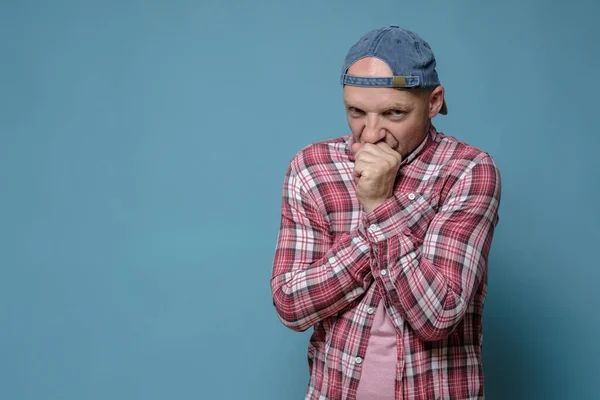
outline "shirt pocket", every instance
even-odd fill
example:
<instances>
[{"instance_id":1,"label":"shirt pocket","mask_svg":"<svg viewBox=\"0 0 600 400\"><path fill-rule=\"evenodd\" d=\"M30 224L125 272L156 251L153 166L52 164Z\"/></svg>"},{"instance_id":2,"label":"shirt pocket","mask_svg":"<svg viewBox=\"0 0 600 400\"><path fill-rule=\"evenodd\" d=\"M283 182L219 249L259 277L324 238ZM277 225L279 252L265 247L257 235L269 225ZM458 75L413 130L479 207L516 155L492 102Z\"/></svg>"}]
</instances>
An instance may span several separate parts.
<instances>
[{"instance_id":1,"label":"shirt pocket","mask_svg":"<svg viewBox=\"0 0 600 400\"><path fill-rule=\"evenodd\" d=\"M413 242L422 243L428 228L438 210L439 194L430 192L403 191L395 194L400 204L402 210L405 223L402 234L411 238Z\"/></svg>"}]
</instances>

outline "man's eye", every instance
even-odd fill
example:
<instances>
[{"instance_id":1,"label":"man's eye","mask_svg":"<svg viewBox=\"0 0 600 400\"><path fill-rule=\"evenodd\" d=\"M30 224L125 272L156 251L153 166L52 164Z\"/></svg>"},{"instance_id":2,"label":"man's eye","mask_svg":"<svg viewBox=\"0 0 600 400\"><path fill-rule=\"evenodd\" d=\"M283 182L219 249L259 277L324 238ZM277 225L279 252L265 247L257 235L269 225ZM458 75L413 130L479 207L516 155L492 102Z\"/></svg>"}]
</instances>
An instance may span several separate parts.
<instances>
[{"instance_id":1,"label":"man's eye","mask_svg":"<svg viewBox=\"0 0 600 400\"><path fill-rule=\"evenodd\" d=\"M357 108L353 107L348 107L348 111L353 115L362 115L363 111Z\"/></svg>"},{"instance_id":2,"label":"man's eye","mask_svg":"<svg viewBox=\"0 0 600 400\"><path fill-rule=\"evenodd\" d=\"M400 110L392 110L388 111L388 114L395 117L402 116L404 113L404 111Z\"/></svg>"}]
</instances>

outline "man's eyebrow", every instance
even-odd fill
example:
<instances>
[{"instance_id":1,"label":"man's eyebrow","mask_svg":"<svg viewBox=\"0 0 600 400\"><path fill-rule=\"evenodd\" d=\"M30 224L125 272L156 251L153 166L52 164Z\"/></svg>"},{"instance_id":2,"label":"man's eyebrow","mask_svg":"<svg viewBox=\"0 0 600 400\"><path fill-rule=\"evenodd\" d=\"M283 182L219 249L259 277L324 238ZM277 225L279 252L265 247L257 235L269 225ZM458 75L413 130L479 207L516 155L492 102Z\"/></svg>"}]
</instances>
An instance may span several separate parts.
<instances>
[{"instance_id":1,"label":"man's eyebrow","mask_svg":"<svg viewBox=\"0 0 600 400\"><path fill-rule=\"evenodd\" d=\"M402 103L396 102L384 106L378 111L383 113L388 112L393 110L397 110L407 112L412 108L412 103ZM344 103L347 108L355 108L360 110L364 110L364 108L358 104L345 100L344 99Z\"/></svg>"},{"instance_id":2,"label":"man's eyebrow","mask_svg":"<svg viewBox=\"0 0 600 400\"><path fill-rule=\"evenodd\" d=\"M352 107L360 109L362 109L361 107L348 101L344 100L344 103L346 107Z\"/></svg>"},{"instance_id":3,"label":"man's eyebrow","mask_svg":"<svg viewBox=\"0 0 600 400\"><path fill-rule=\"evenodd\" d=\"M410 109L411 108L411 104L399 103L394 103L383 108L384 111L398 110L405 111Z\"/></svg>"}]
</instances>

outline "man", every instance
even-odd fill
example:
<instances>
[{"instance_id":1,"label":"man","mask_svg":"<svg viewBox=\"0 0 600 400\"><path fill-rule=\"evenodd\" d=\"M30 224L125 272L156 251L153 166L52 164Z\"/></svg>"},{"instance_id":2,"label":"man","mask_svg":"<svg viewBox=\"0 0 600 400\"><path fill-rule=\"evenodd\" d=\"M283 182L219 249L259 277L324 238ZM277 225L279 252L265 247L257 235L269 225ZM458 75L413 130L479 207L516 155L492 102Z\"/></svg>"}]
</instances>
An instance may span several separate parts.
<instances>
[{"instance_id":1,"label":"man","mask_svg":"<svg viewBox=\"0 0 600 400\"><path fill-rule=\"evenodd\" d=\"M482 315L487 285L487 260L498 215L501 190L500 174L492 158L485 152L437 131L430 120L439 113L447 114L447 107L435 67L436 62L430 47L417 33L391 25L365 34L347 53L341 76L350 134L307 146L293 158L285 175L281 221L271 282L274 304L281 322L297 332L315 327L307 350L310 378L306 399L483 399L482 338Z\"/></svg>"}]
</instances>

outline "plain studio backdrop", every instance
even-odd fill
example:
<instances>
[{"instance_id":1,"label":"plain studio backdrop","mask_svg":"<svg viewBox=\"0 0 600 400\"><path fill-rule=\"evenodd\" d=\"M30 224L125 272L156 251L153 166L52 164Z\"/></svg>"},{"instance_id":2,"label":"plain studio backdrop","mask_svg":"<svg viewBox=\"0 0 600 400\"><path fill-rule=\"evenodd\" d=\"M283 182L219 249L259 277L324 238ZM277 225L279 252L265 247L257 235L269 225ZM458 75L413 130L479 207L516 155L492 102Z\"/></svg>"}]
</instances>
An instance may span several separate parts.
<instances>
[{"instance_id":1,"label":"plain studio backdrop","mask_svg":"<svg viewBox=\"0 0 600 400\"><path fill-rule=\"evenodd\" d=\"M0 12L0 400L208 399L290 400L303 398L308 379L306 353L310 331L297 333L282 327L272 306L269 281L279 222L283 177L289 160L308 143L347 134L339 74L345 52L365 31L393 23L419 32L434 48L450 112L433 120L439 130L490 152L502 171L503 197L489 264L489 288L484 317L484 365L488 400L600 399L599 247L600 143L596 122L599 112L599 6L594 1L316 1L228 1L206 0L32 1L2 0Z\"/></svg>"}]
</instances>

